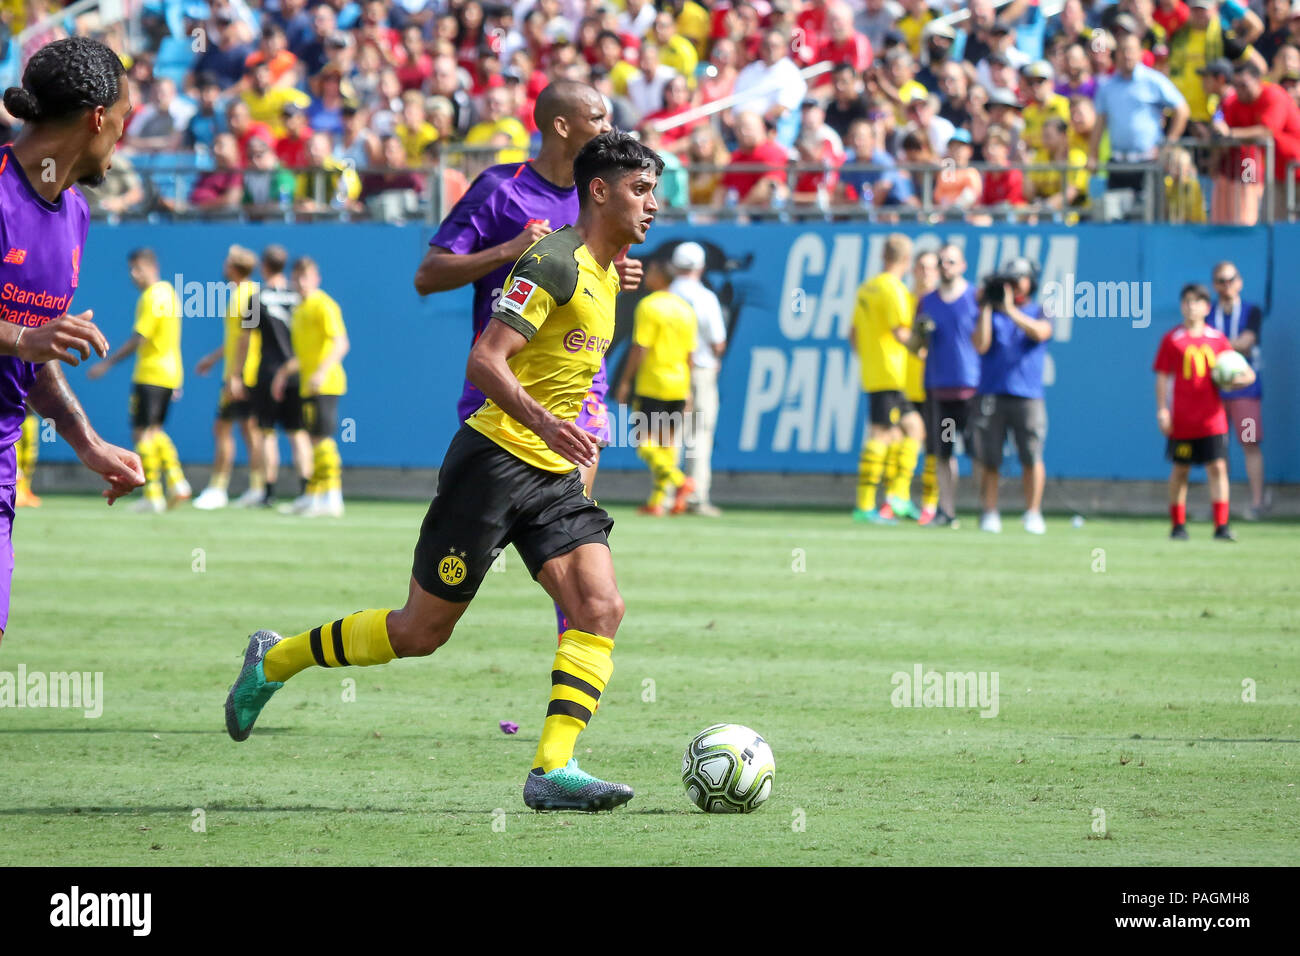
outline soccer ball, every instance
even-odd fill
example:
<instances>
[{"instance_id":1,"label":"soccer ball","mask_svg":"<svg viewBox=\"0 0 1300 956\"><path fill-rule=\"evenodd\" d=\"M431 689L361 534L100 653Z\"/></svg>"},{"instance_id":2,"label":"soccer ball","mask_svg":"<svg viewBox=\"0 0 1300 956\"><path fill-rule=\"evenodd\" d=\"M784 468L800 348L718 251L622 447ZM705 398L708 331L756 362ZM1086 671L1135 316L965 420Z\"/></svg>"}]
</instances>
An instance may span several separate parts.
<instances>
[{"instance_id":1,"label":"soccer ball","mask_svg":"<svg viewBox=\"0 0 1300 956\"><path fill-rule=\"evenodd\" d=\"M773 786L775 767L773 754L767 742L750 728L735 724L716 724L699 733L686 748L682 763L682 780L690 799L700 809L714 813L748 813L760 807L769 797Z\"/></svg>"},{"instance_id":2,"label":"soccer ball","mask_svg":"<svg viewBox=\"0 0 1300 956\"><path fill-rule=\"evenodd\" d=\"M1212 374L1213 381L1221 389L1239 375L1248 370L1249 364L1246 358L1239 352L1232 350L1226 350L1217 354Z\"/></svg>"}]
</instances>

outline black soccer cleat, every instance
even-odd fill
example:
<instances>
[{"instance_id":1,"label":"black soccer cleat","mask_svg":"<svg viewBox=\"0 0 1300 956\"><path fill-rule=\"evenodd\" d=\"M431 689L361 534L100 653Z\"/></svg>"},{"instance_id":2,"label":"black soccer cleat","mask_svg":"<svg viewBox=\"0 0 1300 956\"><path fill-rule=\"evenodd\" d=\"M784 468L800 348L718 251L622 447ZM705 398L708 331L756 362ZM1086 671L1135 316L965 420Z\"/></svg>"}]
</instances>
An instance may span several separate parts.
<instances>
[{"instance_id":1,"label":"black soccer cleat","mask_svg":"<svg viewBox=\"0 0 1300 956\"><path fill-rule=\"evenodd\" d=\"M1184 541L1189 540L1189 535L1187 530L1185 524L1178 524L1173 526L1169 536L1171 540Z\"/></svg>"},{"instance_id":2,"label":"black soccer cleat","mask_svg":"<svg viewBox=\"0 0 1300 956\"><path fill-rule=\"evenodd\" d=\"M1216 527L1214 531L1213 538L1217 540L1236 542L1237 539L1229 524L1224 524Z\"/></svg>"}]
</instances>

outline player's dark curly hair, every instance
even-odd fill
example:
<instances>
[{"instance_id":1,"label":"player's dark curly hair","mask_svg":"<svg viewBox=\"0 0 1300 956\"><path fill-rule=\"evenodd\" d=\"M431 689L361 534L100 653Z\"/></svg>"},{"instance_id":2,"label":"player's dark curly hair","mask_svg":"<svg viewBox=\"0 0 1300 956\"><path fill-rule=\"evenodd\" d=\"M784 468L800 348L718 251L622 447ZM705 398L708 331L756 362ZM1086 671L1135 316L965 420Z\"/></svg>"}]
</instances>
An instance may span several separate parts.
<instances>
[{"instance_id":1,"label":"player's dark curly hair","mask_svg":"<svg viewBox=\"0 0 1300 956\"><path fill-rule=\"evenodd\" d=\"M17 118L29 123L59 122L85 109L100 106L109 107L118 100L125 69L117 54L101 42L83 37L71 37L49 43L34 54L24 70L21 87L9 87L4 94L4 107Z\"/></svg>"},{"instance_id":2,"label":"player's dark curly hair","mask_svg":"<svg viewBox=\"0 0 1300 956\"><path fill-rule=\"evenodd\" d=\"M663 175L664 161L658 154L641 143L629 133L618 130L612 130L594 137L582 148L575 159L574 172L580 206L585 206L589 200L589 186L595 178L608 179L618 171L633 172L652 167L657 177Z\"/></svg>"}]
</instances>

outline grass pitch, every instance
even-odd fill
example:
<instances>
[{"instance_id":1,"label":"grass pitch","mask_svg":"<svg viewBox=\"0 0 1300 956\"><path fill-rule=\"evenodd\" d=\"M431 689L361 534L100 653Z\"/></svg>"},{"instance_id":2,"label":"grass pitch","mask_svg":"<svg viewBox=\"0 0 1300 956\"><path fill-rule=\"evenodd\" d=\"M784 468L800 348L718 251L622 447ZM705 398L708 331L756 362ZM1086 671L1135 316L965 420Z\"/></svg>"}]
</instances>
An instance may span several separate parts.
<instances>
[{"instance_id":1,"label":"grass pitch","mask_svg":"<svg viewBox=\"0 0 1300 956\"><path fill-rule=\"evenodd\" d=\"M637 789L633 803L611 814L529 813L520 797L546 705L555 635L551 605L512 550L484 586L450 643L430 659L300 674L272 700L246 744L227 739L221 707L251 629L270 626L288 635L364 607L401 605L423 504L352 503L342 522L235 511L139 516L84 498L53 497L17 520L15 594L0 672L103 672L103 716L92 720L73 709L0 709L0 863L85 865L452 864L839 864L1274 865L1294 863L1300 711L1295 525L1241 525L1239 545L1215 543L1202 523L1185 546L1168 542L1163 521L1090 521L1080 530L1051 519L1046 538L1030 538L1010 519L1005 533L855 526L842 513L731 511L721 519L645 519L615 507L614 557L628 609L615 652L616 676L578 750L584 768ZM698 730L719 720L749 724L772 742L778 771L769 803L751 816L707 816L689 805L678 778L682 748ZM998 715L985 719L976 708L893 707L893 674L923 670L998 673ZM517 721L519 734L504 736L498 721Z\"/></svg>"}]
</instances>

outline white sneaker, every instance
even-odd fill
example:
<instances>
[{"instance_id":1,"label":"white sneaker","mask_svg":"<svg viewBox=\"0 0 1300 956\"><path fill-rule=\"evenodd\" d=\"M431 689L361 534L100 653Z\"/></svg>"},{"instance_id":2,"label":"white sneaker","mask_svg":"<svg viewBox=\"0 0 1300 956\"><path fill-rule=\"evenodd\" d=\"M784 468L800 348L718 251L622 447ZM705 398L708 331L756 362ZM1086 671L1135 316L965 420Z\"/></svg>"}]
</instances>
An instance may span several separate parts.
<instances>
[{"instance_id":1,"label":"white sneaker","mask_svg":"<svg viewBox=\"0 0 1300 956\"><path fill-rule=\"evenodd\" d=\"M344 514L344 507L341 494L335 492L314 496L311 505L302 513L307 517L328 517L341 518Z\"/></svg>"},{"instance_id":2,"label":"white sneaker","mask_svg":"<svg viewBox=\"0 0 1300 956\"><path fill-rule=\"evenodd\" d=\"M259 507L263 502L265 498L265 489L256 489L250 488L231 503L231 507L242 508L246 508Z\"/></svg>"},{"instance_id":3,"label":"white sneaker","mask_svg":"<svg viewBox=\"0 0 1300 956\"><path fill-rule=\"evenodd\" d=\"M227 492L224 488L216 488L209 486L202 491L198 498L194 500L194 507L200 510L215 510L226 507L229 502Z\"/></svg>"},{"instance_id":4,"label":"white sneaker","mask_svg":"<svg viewBox=\"0 0 1300 956\"><path fill-rule=\"evenodd\" d=\"M1040 511L1025 511L1023 518L1023 523L1025 531L1031 534L1041 535L1046 533L1046 529L1045 522Z\"/></svg>"},{"instance_id":5,"label":"white sneaker","mask_svg":"<svg viewBox=\"0 0 1300 956\"><path fill-rule=\"evenodd\" d=\"M192 491L191 487L187 481L181 481L170 485L167 492L167 505L168 509L176 507L183 502L191 499L192 495Z\"/></svg>"},{"instance_id":6,"label":"white sneaker","mask_svg":"<svg viewBox=\"0 0 1300 956\"><path fill-rule=\"evenodd\" d=\"M981 516L980 523L980 530L985 532L996 533L1001 533L1002 526L999 512L986 512Z\"/></svg>"},{"instance_id":7,"label":"white sneaker","mask_svg":"<svg viewBox=\"0 0 1300 956\"><path fill-rule=\"evenodd\" d=\"M130 513L145 513L150 514L163 513L166 509L166 504L162 499L145 497L135 502L129 508Z\"/></svg>"},{"instance_id":8,"label":"white sneaker","mask_svg":"<svg viewBox=\"0 0 1300 956\"><path fill-rule=\"evenodd\" d=\"M721 516L722 511L710 502L699 502L692 505L688 505L688 512L701 516L715 518Z\"/></svg>"}]
</instances>

